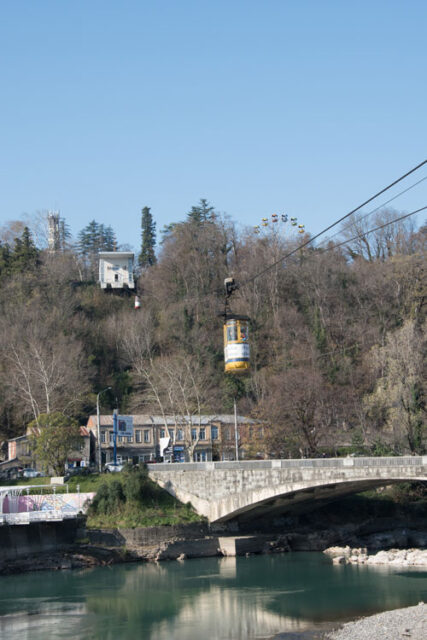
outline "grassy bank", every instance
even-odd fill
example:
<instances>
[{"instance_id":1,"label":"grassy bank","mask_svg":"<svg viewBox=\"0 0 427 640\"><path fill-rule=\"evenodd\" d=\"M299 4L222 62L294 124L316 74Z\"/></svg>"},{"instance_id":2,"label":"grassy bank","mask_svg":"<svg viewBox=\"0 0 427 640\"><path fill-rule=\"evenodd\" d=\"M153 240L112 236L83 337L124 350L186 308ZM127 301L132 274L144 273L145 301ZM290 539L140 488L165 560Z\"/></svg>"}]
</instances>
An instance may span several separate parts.
<instances>
[{"instance_id":1,"label":"grassy bank","mask_svg":"<svg viewBox=\"0 0 427 640\"><path fill-rule=\"evenodd\" d=\"M120 473L86 478L87 483L80 485L80 491L96 491L96 495L88 511L87 526L91 528L110 527L138 527L170 525L201 521L204 519L196 513L190 504L183 504L149 479L146 469L139 469L131 468Z\"/></svg>"}]
</instances>

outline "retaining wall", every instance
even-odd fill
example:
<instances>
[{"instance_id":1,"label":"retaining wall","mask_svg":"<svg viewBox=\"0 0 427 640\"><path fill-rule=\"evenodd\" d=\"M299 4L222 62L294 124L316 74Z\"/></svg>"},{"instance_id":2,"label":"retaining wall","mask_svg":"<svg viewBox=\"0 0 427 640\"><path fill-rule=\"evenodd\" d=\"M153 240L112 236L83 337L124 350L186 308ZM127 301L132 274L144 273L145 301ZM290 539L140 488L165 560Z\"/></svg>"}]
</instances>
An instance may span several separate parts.
<instances>
[{"instance_id":1,"label":"retaining wall","mask_svg":"<svg viewBox=\"0 0 427 640\"><path fill-rule=\"evenodd\" d=\"M26 525L2 525L0 528L0 563L3 564L8 561L27 556L66 549L75 543L76 539L80 534L82 525L84 525L84 520L77 517L58 522L43 522L33 523Z\"/></svg>"}]
</instances>

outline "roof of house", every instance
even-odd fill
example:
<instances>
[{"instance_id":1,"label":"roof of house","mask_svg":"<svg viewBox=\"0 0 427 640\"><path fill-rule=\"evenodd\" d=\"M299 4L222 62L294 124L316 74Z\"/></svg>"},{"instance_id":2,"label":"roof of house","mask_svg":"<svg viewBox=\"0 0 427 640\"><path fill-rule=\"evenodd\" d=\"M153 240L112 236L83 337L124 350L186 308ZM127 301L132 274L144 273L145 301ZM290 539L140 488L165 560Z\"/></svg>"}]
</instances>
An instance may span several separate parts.
<instances>
[{"instance_id":1,"label":"roof of house","mask_svg":"<svg viewBox=\"0 0 427 640\"><path fill-rule=\"evenodd\" d=\"M8 439L8 442L12 442L22 440L28 439L28 436L37 431L41 431L38 428L34 427L25 434L21 436L10 439ZM80 434L83 437L89 437L90 433L87 427L85 426L79 426Z\"/></svg>"},{"instance_id":2,"label":"roof of house","mask_svg":"<svg viewBox=\"0 0 427 640\"><path fill-rule=\"evenodd\" d=\"M132 252L110 251L102 251L98 254L100 258L112 259L110 258L125 258L134 257L134 253Z\"/></svg>"},{"instance_id":3,"label":"roof of house","mask_svg":"<svg viewBox=\"0 0 427 640\"><path fill-rule=\"evenodd\" d=\"M163 426L165 423L163 416L155 415L135 414L133 416L134 426L151 426L156 425ZM213 423L234 424L234 414L221 414L204 415L200 416L200 424L204 426ZM182 425L187 424L191 421L194 426L199 426L199 416L194 416L176 417L168 415L165 420L168 426ZM109 427L113 426L113 415L100 415L100 426ZM257 421L244 416L237 416L237 422L240 424L256 424ZM91 415L88 420L87 426L90 430L97 427L97 415Z\"/></svg>"}]
</instances>

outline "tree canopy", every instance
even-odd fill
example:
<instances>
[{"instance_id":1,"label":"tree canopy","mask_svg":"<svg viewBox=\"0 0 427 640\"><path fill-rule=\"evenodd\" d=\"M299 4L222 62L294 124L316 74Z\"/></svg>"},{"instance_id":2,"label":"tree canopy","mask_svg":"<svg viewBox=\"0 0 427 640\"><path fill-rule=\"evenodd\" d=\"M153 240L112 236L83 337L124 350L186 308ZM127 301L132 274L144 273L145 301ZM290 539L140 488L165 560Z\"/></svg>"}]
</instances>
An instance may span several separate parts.
<instances>
[{"instance_id":1,"label":"tree canopy","mask_svg":"<svg viewBox=\"0 0 427 640\"><path fill-rule=\"evenodd\" d=\"M38 419L33 421L29 424L30 440L31 449L33 454L41 464L46 473L51 469L59 476L64 474L65 466L67 458L73 450L78 450L81 445L81 439L79 433L79 426L76 420L68 418L59 412L51 412L53 413L39 415Z\"/></svg>"},{"instance_id":2,"label":"tree canopy","mask_svg":"<svg viewBox=\"0 0 427 640\"><path fill-rule=\"evenodd\" d=\"M247 450L262 455L298 456L343 451L354 445L365 451L422 452L426 451L426 232L405 222L379 230L367 246L363 241L365 218L351 221L336 241L305 248L283 262L280 257L299 247L303 239L287 225L238 232L232 220L218 213L206 200L202 200L170 224L154 261L143 262L137 285L142 304L137 314L127 295L104 293L96 283L97 250L114 248L114 231L92 220L80 233L76 248L54 254L36 246L29 230L15 225L15 236L6 235L0 247L0 345L3 357L0 363L0 439L20 435L28 421L59 412L84 425L100 390L109 385L113 389L103 397L104 406L112 409L116 397L122 413L140 412L189 416L196 423L201 413L230 413L236 396L239 412L263 421L263 437L247 443ZM250 316L251 373L239 380L224 375L221 313L224 307L223 280L231 275L241 286L231 299L232 311ZM145 220L147 248L154 251L155 228L150 208L143 207L141 221ZM392 219L389 211L379 212L372 225ZM254 438L247 432L241 440Z\"/></svg>"},{"instance_id":3,"label":"tree canopy","mask_svg":"<svg viewBox=\"0 0 427 640\"><path fill-rule=\"evenodd\" d=\"M154 221L149 207L143 207L141 214L141 251L139 255L138 263L140 267L145 268L154 265L156 261L155 249L156 241L156 225Z\"/></svg>"}]
</instances>

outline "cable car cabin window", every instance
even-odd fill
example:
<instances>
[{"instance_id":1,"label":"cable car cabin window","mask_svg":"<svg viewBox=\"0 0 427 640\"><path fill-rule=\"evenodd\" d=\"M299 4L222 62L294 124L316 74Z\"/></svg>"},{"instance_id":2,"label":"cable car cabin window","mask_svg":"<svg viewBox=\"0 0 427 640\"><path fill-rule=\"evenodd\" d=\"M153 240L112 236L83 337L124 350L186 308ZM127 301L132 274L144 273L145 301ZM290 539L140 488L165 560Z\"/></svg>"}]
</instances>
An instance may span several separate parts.
<instances>
[{"instance_id":1,"label":"cable car cabin window","mask_svg":"<svg viewBox=\"0 0 427 640\"><path fill-rule=\"evenodd\" d=\"M241 322L240 325L240 337L241 341L246 342L248 341L248 324L245 322Z\"/></svg>"},{"instance_id":2,"label":"cable car cabin window","mask_svg":"<svg viewBox=\"0 0 427 640\"><path fill-rule=\"evenodd\" d=\"M230 323L227 323L227 340L228 342L237 341L237 323L234 321Z\"/></svg>"}]
</instances>

